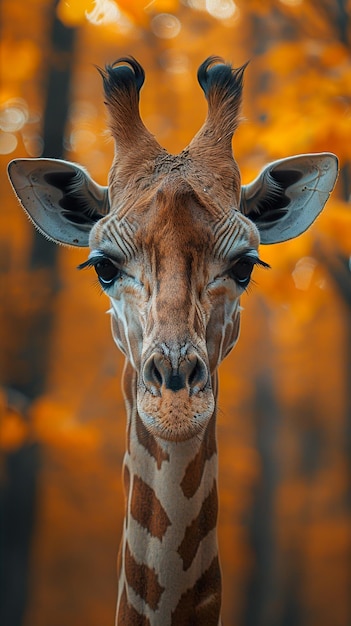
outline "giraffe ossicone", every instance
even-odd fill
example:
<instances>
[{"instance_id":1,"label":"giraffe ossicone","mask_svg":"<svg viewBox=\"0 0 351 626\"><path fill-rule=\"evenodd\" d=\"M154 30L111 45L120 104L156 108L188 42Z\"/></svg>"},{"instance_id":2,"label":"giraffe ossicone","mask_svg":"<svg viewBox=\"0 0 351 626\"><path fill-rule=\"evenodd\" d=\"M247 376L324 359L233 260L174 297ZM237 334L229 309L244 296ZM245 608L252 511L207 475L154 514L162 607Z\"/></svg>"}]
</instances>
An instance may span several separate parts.
<instances>
[{"instance_id":1,"label":"giraffe ossicone","mask_svg":"<svg viewBox=\"0 0 351 626\"><path fill-rule=\"evenodd\" d=\"M267 266L258 254L259 243L277 243L297 236L307 229L322 210L334 186L338 170L337 157L329 153L300 155L270 163L250 185L241 185L239 169L232 153L232 137L239 123L244 67L237 69L212 56L199 67L198 79L209 105L205 123L187 147L178 156L167 153L145 127L139 113L139 93L144 81L144 70L133 57L125 57L101 71L115 153L106 188L94 182L84 168L68 161L45 159L16 159L9 164L9 177L19 201L38 229L48 238L58 243L91 248L89 258L81 267L92 266L111 303L111 322L113 338L126 357L123 384L127 413L127 445L123 473L126 496L126 510L119 559L119 583L116 624L126 626L216 626L220 625L221 581L216 531L218 506L217 485L217 449L215 432L218 366L237 341L240 323L240 296L248 286L254 266Z\"/></svg>"}]
</instances>

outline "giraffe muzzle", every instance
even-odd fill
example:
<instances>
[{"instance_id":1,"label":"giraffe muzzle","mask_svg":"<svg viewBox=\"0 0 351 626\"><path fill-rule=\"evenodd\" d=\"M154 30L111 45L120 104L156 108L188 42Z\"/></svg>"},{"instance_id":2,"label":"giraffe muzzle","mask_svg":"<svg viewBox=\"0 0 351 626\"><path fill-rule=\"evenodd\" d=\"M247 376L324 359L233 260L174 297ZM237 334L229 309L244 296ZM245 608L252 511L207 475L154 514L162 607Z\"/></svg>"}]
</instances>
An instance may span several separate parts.
<instances>
[{"instance_id":1,"label":"giraffe muzzle","mask_svg":"<svg viewBox=\"0 0 351 626\"><path fill-rule=\"evenodd\" d=\"M193 348L160 346L146 358L141 369L141 379L138 386L137 401L138 412L147 429L154 435L166 440L178 442L187 440L203 432L214 410L214 400L209 369L205 361Z\"/></svg>"}]
</instances>

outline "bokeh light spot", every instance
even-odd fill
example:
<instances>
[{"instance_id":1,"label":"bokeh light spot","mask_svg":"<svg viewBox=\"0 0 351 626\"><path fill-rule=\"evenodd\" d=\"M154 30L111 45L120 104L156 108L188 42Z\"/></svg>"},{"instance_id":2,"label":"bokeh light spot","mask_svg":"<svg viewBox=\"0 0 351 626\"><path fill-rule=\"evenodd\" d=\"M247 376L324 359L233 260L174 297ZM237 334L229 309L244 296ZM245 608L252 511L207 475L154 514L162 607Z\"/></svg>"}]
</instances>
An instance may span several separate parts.
<instances>
[{"instance_id":1,"label":"bokeh light spot","mask_svg":"<svg viewBox=\"0 0 351 626\"><path fill-rule=\"evenodd\" d=\"M27 152L30 157L34 157L36 158L41 156L43 152L44 147L44 143L43 139L39 134L35 133L24 133L23 136L23 141L25 148Z\"/></svg>"},{"instance_id":2,"label":"bokeh light spot","mask_svg":"<svg viewBox=\"0 0 351 626\"><path fill-rule=\"evenodd\" d=\"M95 25L118 23L121 18L121 14L119 8L113 0L96 0L94 3L94 8L90 12L88 11L85 13L87 20L91 23Z\"/></svg>"},{"instance_id":3,"label":"bokeh light spot","mask_svg":"<svg viewBox=\"0 0 351 626\"><path fill-rule=\"evenodd\" d=\"M155 35L160 38L169 39L176 37L179 33L181 29L181 24L178 18L171 14L165 13L161 13L153 18L151 23L152 29Z\"/></svg>"},{"instance_id":4,"label":"bokeh light spot","mask_svg":"<svg viewBox=\"0 0 351 626\"><path fill-rule=\"evenodd\" d=\"M166 50L160 57L160 62L163 68L169 72L173 74L182 74L188 71L190 65L188 56L183 52L176 50Z\"/></svg>"},{"instance_id":5,"label":"bokeh light spot","mask_svg":"<svg viewBox=\"0 0 351 626\"><path fill-rule=\"evenodd\" d=\"M20 130L28 120L28 108L26 103L23 99L17 98L19 99L11 99L6 102L2 108L0 112L0 129L6 132L15 132Z\"/></svg>"},{"instance_id":6,"label":"bokeh light spot","mask_svg":"<svg viewBox=\"0 0 351 626\"><path fill-rule=\"evenodd\" d=\"M317 265L317 261L312 257L307 256L298 260L292 273L292 275L296 288L302 290L306 291L310 286L314 271Z\"/></svg>"},{"instance_id":7,"label":"bokeh light spot","mask_svg":"<svg viewBox=\"0 0 351 626\"><path fill-rule=\"evenodd\" d=\"M218 19L222 20L231 18L235 16L238 11L236 4L231 0L206 0L206 9L209 14Z\"/></svg>"},{"instance_id":8,"label":"bokeh light spot","mask_svg":"<svg viewBox=\"0 0 351 626\"><path fill-rule=\"evenodd\" d=\"M70 136L70 142L71 150L79 151L79 150L83 151L88 150L95 144L96 140L96 136L91 130L87 129L77 129L72 132Z\"/></svg>"},{"instance_id":9,"label":"bokeh light spot","mask_svg":"<svg viewBox=\"0 0 351 626\"><path fill-rule=\"evenodd\" d=\"M9 154L13 152L17 147L18 142L16 137L13 133L1 132L0 135L0 154Z\"/></svg>"}]
</instances>

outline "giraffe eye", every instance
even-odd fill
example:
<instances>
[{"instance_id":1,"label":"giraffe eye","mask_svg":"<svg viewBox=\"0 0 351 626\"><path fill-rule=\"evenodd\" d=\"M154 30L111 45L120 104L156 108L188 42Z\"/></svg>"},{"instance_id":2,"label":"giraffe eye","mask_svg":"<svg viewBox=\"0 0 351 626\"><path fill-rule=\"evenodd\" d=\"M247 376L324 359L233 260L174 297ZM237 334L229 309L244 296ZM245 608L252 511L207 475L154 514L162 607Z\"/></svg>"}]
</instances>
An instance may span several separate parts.
<instances>
[{"instance_id":1,"label":"giraffe eye","mask_svg":"<svg viewBox=\"0 0 351 626\"><path fill-rule=\"evenodd\" d=\"M256 256L247 254L237 259L230 269L228 273L231 278L241 287L244 289L248 286L250 281L252 272L255 265L260 266L264 268L270 268L270 265Z\"/></svg>"},{"instance_id":2,"label":"giraffe eye","mask_svg":"<svg viewBox=\"0 0 351 626\"><path fill-rule=\"evenodd\" d=\"M232 267L229 272L230 277L241 287L245 288L248 286L254 266L257 260L247 256L239 259Z\"/></svg>"},{"instance_id":3,"label":"giraffe eye","mask_svg":"<svg viewBox=\"0 0 351 626\"><path fill-rule=\"evenodd\" d=\"M94 265L95 270L98 276L100 282L102 286L108 286L112 284L119 275L121 275L121 271L108 259L104 259L97 261Z\"/></svg>"}]
</instances>

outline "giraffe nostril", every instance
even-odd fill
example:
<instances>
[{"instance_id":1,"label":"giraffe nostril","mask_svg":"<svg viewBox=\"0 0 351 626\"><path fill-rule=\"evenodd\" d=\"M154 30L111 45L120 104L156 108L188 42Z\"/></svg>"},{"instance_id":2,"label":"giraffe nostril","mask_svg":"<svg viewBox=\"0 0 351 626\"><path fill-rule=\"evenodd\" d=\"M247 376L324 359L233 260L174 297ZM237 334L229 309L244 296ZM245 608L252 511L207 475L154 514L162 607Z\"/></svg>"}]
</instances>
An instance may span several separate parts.
<instances>
[{"instance_id":1,"label":"giraffe nostril","mask_svg":"<svg viewBox=\"0 0 351 626\"><path fill-rule=\"evenodd\" d=\"M205 363L202 359L195 355L190 356L188 362L188 374L187 379L188 385L192 394L196 394L204 388L208 380L208 370Z\"/></svg>"},{"instance_id":2,"label":"giraffe nostril","mask_svg":"<svg viewBox=\"0 0 351 626\"><path fill-rule=\"evenodd\" d=\"M155 360L153 363L152 376L156 384L157 384L162 387L163 381L162 375L155 362Z\"/></svg>"},{"instance_id":3,"label":"giraffe nostril","mask_svg":"<svg viewBox=\"0 0 351 626\"><path fill-rule=\"evenodd\" d=\"M168 358L159 353L153 353L147 360L143 368L143 378L145 385L153 395L161 395L163 388L176 392L187 388L190 395L195 395L204 389L208 381L208 370L204 361L195 354L189 354L181 362L177 368L173 368Z\"/></svg>"},{"instance_id":4,"label":"giraffe nostril","mask_svg":"<svg viewBox=\"0 0 351 626\"><path fill-rule=\"evenodd\" d=\"M163 377L159 367L157 366L156 359L153 354L146 362L143 369L143 377L145 385L152 390L157 390L158 392L161 388L163 383Z\"/></svg>"}]
</instances>

